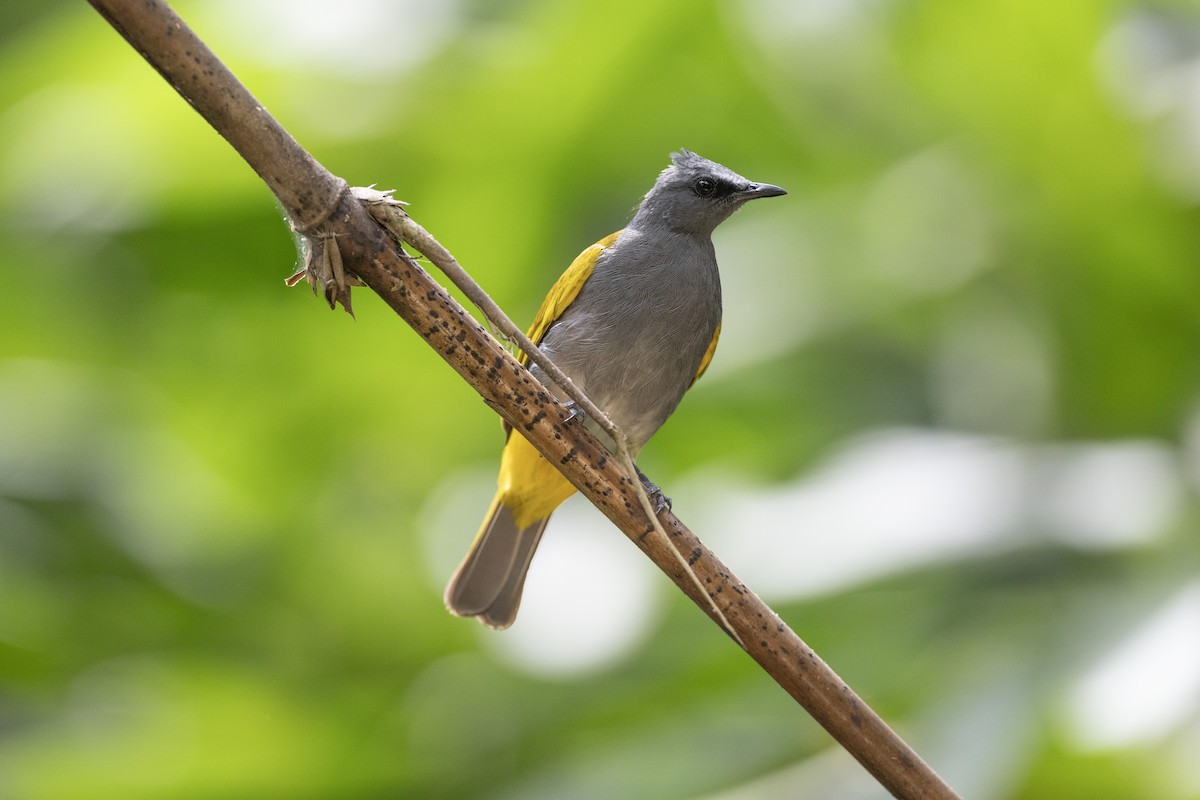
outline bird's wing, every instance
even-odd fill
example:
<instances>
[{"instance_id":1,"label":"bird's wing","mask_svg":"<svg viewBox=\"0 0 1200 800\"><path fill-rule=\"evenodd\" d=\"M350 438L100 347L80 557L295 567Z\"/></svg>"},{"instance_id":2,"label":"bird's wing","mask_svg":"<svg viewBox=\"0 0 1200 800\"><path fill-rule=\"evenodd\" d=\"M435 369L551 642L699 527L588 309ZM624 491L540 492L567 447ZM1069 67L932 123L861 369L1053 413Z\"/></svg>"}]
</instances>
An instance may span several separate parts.
<instances>
[{"instance_id":1,"label":"bird's wing","mask_svg":"<svg viewBox=\"0 0 1200 800\"><path fill-rule=\"evenodd\" d=\"M526 334L530 340L539 344L552 324L560 317L577 297L583 286L594 270L598 257L615 242L622 231L618 231L602 239L580 253L549 291ZM528 366L529 356L523 351L517 355L521 364Z\"/></svg>"},{"instance_id":2,"label":"bird's wing","mask_svg":"<svg viewBox=\"0 0 1200 800\"><path fill-rule=\"evenodd\" d=\"M721 326L719 323L716 328L712 339L704 355L703 356L691 385L693 385L702 376L709 366L715 353L721 331Z\"/></svg>"}]
</instances>

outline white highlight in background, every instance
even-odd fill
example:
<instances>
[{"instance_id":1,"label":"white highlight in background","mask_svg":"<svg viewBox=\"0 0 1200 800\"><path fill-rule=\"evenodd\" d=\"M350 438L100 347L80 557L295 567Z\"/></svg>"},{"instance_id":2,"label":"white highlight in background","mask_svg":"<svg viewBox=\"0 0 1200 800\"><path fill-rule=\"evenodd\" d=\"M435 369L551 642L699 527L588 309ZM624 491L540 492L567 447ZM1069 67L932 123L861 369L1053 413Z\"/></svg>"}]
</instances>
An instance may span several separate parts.
<instances>
[{"instance_id":1,"label":"white highlight in background","mask_svg":"<svg viewBox=\"0 0 1200 800\"><path fill-rule=\"evenodd\" d=\"M1096 750L1121 747L1160 738L1185 722L1200 704L1200 581L1196 581L1174 596L1082 679L1067 701L1071 732L1082 747Z\"/></svg>"}]
</instances>

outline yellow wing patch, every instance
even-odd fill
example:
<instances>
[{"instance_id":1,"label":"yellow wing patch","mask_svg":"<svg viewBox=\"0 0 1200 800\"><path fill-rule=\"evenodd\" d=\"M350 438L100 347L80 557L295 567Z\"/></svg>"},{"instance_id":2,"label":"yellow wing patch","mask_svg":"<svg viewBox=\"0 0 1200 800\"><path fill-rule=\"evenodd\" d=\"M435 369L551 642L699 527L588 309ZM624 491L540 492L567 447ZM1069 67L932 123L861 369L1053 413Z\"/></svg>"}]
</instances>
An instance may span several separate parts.
<instances>
[{"instance_id":1,"label":"yellow wing patch","mask_svg":"<svg viewBox=\"0 0 1200 800\"><path fill-rule=\"evenodd\" d=\"M615 242L621 230L606 237L584 250L571 264L549 291L526 334L536 344L540 343L549 328L566 310L577 297L583 286L594 270L598 257ZM522 365L528 366L529 356L523 351L518 354L518 359Z\"/></svg>"},{"instance_id":2,"label":"yellow wing patch","mask_svg":"<svg viewBox=\"0 0 1200 800\"><path fill-rule=\"evenodd\" d=\"M718 324L711 341L700 363L696 374L692 382L692 386L702 376L709 366L714 356L721 331L721 325Z\"/></svg>"}]
</instances>

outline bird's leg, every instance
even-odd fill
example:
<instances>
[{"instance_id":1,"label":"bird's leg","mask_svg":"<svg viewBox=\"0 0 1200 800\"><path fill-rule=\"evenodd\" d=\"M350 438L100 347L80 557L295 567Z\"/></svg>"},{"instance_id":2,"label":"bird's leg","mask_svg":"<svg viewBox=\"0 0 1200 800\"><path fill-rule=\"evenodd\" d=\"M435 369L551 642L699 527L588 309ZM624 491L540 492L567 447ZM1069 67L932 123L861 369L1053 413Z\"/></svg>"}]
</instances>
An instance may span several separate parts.
<instances>
[{"instance_id":1,"label":"bird's leg","mask_svg":"<svg viewBox=\"0 0 1200 800\"><path fill-rule=\"evenodd\" d=\"M655 515L664 510L671 510L672 506L672 499L666 495L662 490L647 477L643 471L635 465L635 469L645 491L655 505Z\"/></svg>"}]
</instances>

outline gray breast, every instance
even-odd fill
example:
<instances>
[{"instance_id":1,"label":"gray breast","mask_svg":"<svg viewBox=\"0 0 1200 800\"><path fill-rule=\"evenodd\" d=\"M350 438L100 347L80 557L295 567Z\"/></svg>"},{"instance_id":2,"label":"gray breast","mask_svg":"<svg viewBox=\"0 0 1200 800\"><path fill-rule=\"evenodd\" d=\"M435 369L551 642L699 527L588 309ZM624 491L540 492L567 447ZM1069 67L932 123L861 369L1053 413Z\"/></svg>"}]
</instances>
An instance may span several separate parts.
<instances>
[{"instance_id":1,"label":"gray breast","mask_svg":"<svg viewBox=\"0 0 1200 800\"><path fill-rule=\"evenodd\" d=\"M591 276L574 302L543 338L542 347L550 358L628 435L635 450L641 447L673 411L691 383L721 319L721 294L712 240L669 231L646 233L626 228L614 246L601 255Z\"/></svg>"}]
</instances>

